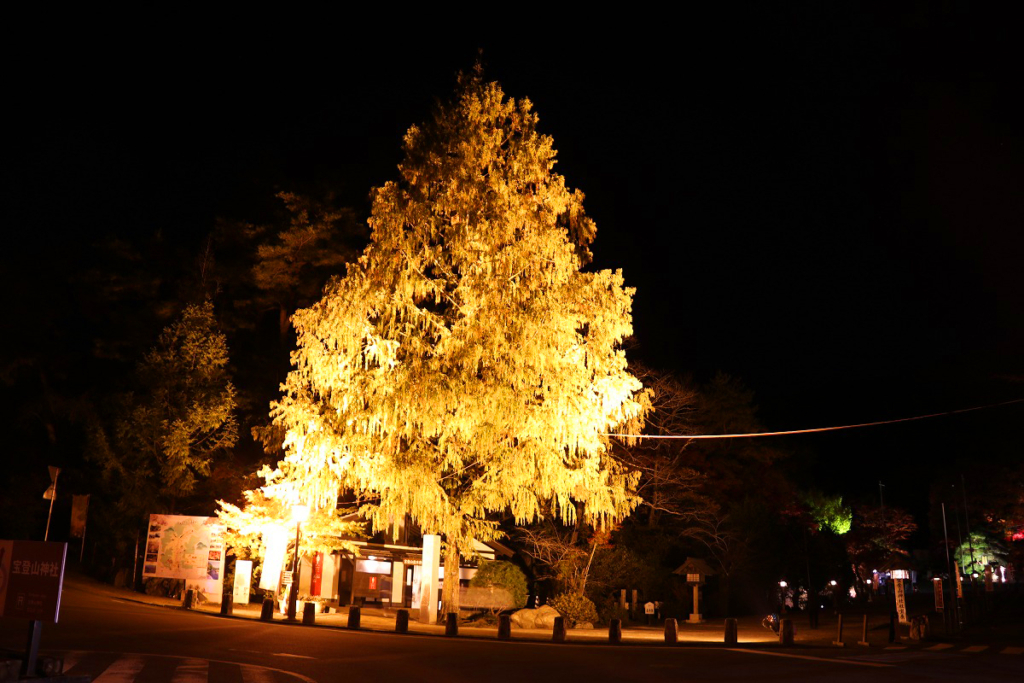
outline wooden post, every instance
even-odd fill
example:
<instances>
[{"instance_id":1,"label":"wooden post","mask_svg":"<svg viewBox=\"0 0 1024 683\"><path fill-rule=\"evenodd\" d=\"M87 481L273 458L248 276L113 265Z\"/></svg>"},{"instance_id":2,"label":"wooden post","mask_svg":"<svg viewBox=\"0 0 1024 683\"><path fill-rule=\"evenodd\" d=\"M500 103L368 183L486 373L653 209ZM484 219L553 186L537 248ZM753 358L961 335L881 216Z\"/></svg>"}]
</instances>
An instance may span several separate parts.
<instances>
[{"instance_id":1,"label":"wooden post","mask_svg":"<svg viewBox=\"0 0 1024 683\"><path fill-rule=\"evenodd\" d=\"M864 613L863 618L862 635L862 639L858 641L858 645L865 646L869 646L870 644L868 640L868 615Z\"/></svg>"},{"instance_id":2,"label":"wooden post","mask_svg":"<svg viewBox=\"0 0 1024 683\"><path fill-rule=\"evenodd\" d=\"M837 629L837 633L836 640L832 643L836 646L840 647L844 647L843 636L842 632L843 630L843 615L841 612L838 616Z\"/></svg>"},{"instance_id":3,"label":"wooden post","mask_svg":"<svg viewBox=\"0 0 1024 683\"><path fill-rule=\"evenodd\" d=\"M397 611L396 619L395 632L403 634L408 633L409 623L409 610L405 609L401 609Z\"/></svg>"},{"instance_id":4,"label":"wooden post","mask_svg":"<svg viewBox=\"0 0 1024 683\"><path fill-rule=\"evenodd\" d=\"M665 643L670 645L678 643L677 622L675 618L666 618L664 625L664 633Z\"/></svg>"},{"instance_id":5,"label":"wooden post","mask_svg":"<svg viewBox=\"0 0 1024 683\"><path fill-rule=\"evenodd\" d=\"M738 644L738 620L734 618L725 619L724 644L734 646Z\"/></svg>"},{"instance_id":6,"label":"wooden post","mask_svg":"<svg viewBox=\"0 0 1024 683\"><path fill-rule=\"evenodd\" d=\"M458 635L458 613L449 612L446 616L445 632L445 636L454 637Z\"/></svg>"},{"instance_id":7,"label":"wooden post","mask_svg":"<svg viewBox=\"0 0 1024 683\"><path fill-rule=\"evenodd\" d=\"M497 636L499 640L511 640L511 622L510 615L506 614L500 614L498 620L498 634Z\"/></svg>"},{"instance_id":8,"label":"wooden post","mask_svg":"<svg viewBox=\"0 0 1024 683\"><path fill-rule=\"evenodd\" d=\"M353 605L349 607L347 626L350 629L356 630L360 628L361 618L361 612L360 607Z\"/></svg>"},{"instance_id":9,"label":"wooden post","mask_svg":"<svg viewBox=\"0 0 1024 683\"><path fill-rule=\"evenodd\" d=\"M273 621L274 603L274 599L270 597L265 597L261 609L260 621Z\"/></svg>"},{"instance_id":10,"label":"wooden post","mask_svg":"<svg viewBox=\"0 0 1024 683\"><path fill-rule=\"evenodd\" d=\"M563 616L559 616L554 619L552 638L553 642L561 643L566 641L566 630L565 621Z\"/></svg>"},{"instance_id":11,"label":"wooden post","mask_svg":"<svg viewBox=\"0 0 1024 683\"><path fill-rule=\"evenodd\" d=\"M779 638L779 644L786 646L793 645L795 630L793 620L787 618L780 621Z\"/></svg>"},{"instance_id":12,"label":"wooden post","mask_svg":"<svg viewBox=\"0 0 1024 683\"><path fill-rule=\"evenodd\" d=\"M314 625L315 621L315 615L318 604L312 601L309 601L304 604L303 610L302 621L302 625Z\"/></svg>"},{"instance_id":13,"label":"wooden post","mask_svg":"<svg viewBox=\"0 0 1024 683\"><path fill-rule=\"evenodd\" d=\"M609 628L609 642L612 644L620 644L622 639L622 634L621 619L612 619Z\"/></svg>"}]
</instances>

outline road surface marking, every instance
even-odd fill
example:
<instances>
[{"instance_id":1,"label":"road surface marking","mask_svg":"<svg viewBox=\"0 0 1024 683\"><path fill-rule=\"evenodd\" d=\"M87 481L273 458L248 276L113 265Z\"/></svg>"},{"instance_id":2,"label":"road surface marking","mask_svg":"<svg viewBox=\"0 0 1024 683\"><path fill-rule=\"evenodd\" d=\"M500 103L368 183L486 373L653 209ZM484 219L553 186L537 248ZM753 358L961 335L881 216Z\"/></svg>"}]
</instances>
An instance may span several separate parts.
<instances>
[{"instance_id":1,"label":"road surface marking","mask_svg":"<svg viewBox=\"0 0 1024 683\"><path fill-rule=\"evenodd\" d=\"M975 653L983 651L989 647L986 645L977 645L975 646L970 646L963 649L962 652Z\"/></svg>"},{"instance_id":2,"label":"road surface marking","mask_svg":"<svg viewBox=\"0 0 1024 683\"><path fill-rule=\"evenodd\" d=\"M99 676L94 679L94 683L132 683L143 668L145 664L145 660L141 657L134 656L130 657L123 657L117 660L109 666Z\"/></svg>"},{"instance_id":3,"label":"road surface marking","mask_svg":"<svg viewBox=\"0 0 1024 683\"><path fill-rule=\"evenodd\" d=\"M1003 654L1008 654L1015 655L1024 654L1024 647L1008 646L1010 647L1005 647L1002 651Z\"/></svg>"},{"instance_id":4,"label":"road surface marking","mask_svg":"<svg viewBox=\"0 0 1024 683\"><path fill-rule=\"evenodd\" d=\"M246 664L241 662L215 659L207 659L189 658L173 655L142 653L128 653L94 650L71 651L67 654L76 665L82 665L83 660L88 660L88 655L114 655L120 657L100 675L94 679L93 683L134 683L134 678L142 669L147 659L160 659L183 660L187 663L200 664L204 673L201 683L207 683L208 667L210 662L239 667L244 683L271 683L275 680L273 672L289 680L296 680L305 683L317 683L312 678L296 672L273 667ZM132 677L124 678L129 662L137 662L137 666ZM194 679L181 679L175 676L170 683L183 683ZM122 673L117 677L106 677L110 674L117 674ZM72 667L65 665L65 672ZM181 672L181 666L176 673Z\"/></svg>"},{"instance_id":5,"label":"road surface marking","mask_svg":"<svg viewBox=\"0 0 1024 683\"><path fill-rule=\"evenodd\" d=\"M875 662L859 661L852 659L815 657L811 656L772 652L764 650L752 650L727 648L728 650L736 652L743 652L751 654L758 654L763 655L814 661L822 663L833 663L835 662L856 665L875 667L891 667L891 664Z\"/></svg>"},{"instance_id":6,"label":"road surface marking","mask_svg":"<svg viewBox=\"0 0 1024 683\"><path fill-rule=\"evenodd\" d=\"M269 670L259 667L241 665L240 668L243 683L274 683L274 676Z\"/></svg>"},{"instance_id":7,"label":"road surface marking","mask_svg":"<svg viewBox=\"0 0 1024 683\"><path fill-rule=\"evenodd\" d=\"M314 657L289 653L270 653L271 655L276 656L288 657L293 658L310 659L314 659Z\"/></svg>"},{"instance_id":8,"label":"road surface marking","mask_svg":"<svg viewBox=\"0 0 1024 683\"><path fill-rule=\"evenodd\" d=\"M907 646L888 646L884 648L884 649L888 651L896 651L905 650Z\"/></svg>"},{"instance_id":9,"label":"road surface marking","mask_svg":"<svg viewBox=\"0 0 1024 683\"><path fill-rule=\"evenodd\" d=\"M172 683L208 683L209 678L208 673L208 662L205 660L188 658L184 660L178 666L172 679Z\"/></svg>"},{"instance_id":10,"label":"road surface marking","mask_svg":"<svg viewBox=\"0 0 1024 683\"><path fill-rule=\"evenodd\" d=\"M78 653L70 652L63 656L63 672L65 672L72 668L77 664L79 660Z\"/></svg>"},{"instance_id":11,"label":"road surface marking","mask_svg":"<svg viewBox=\"0 0 1024 683\"><path fill-rule=\"evenodd\" d=\"M939 643L927 648L926 649L930 651L939 651L954 647L949 643Z\"/></svg>"}]
</instances>

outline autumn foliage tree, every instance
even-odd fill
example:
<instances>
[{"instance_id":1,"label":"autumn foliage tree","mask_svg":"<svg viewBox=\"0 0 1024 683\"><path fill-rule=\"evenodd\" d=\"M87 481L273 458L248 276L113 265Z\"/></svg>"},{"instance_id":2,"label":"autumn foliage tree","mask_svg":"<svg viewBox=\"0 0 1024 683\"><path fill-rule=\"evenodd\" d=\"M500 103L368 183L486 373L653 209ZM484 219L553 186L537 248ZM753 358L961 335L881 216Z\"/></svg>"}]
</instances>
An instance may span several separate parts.
<instances>
[{"instance_id":1,"label":"autumn foliage tree","mask_svg":"<svg viewBox=\"0 0 1024 683\"><path fill-rule=\"evenodd\" d=\"M554 168L556 154L550 137L539 134L531 102L507 98L498 84L484 82L479 71L460 77L454 99L437 107L431 120L406 132L399 178L374 191L370 244L346 275L329 283L320 302L294 314L298 343L280 400L272 405L272 421L287 432L280 484L291 483L313 507L334 507L341 491L354 490L375 530L386 530L394 520L409 514L426 534L443 534L448 568L471 553L472 542L499 536L493 513L509 513L519 524L550 516L571 524L579 518L600 525L628 514L638 504L633 490L638 478L611 458L608 433L643 416L648 402L640 381L629 372L620 342L631 333L631 291L618 271L581 272L597 229L582 209L583 194L569 189ZM444 582L444 610L458 609L458 583Z\"/></svg>"}]
</instances>

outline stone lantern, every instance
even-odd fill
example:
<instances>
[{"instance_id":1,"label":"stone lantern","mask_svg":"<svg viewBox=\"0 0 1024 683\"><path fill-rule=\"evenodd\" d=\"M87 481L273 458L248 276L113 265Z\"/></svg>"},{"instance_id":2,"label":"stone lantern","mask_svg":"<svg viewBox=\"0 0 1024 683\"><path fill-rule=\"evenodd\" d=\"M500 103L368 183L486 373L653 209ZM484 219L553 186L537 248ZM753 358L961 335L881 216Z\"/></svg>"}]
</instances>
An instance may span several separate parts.
<instances>
[{"instance_id":1,"label":"stone lantern","mask_svg":"<svg viewBox=\"0 0 1024 683\"><path fill-rule=\"evenodd\" d=\"M699 587L705 583L706 576L713 576L715 573L703 559L688 557L684 563L672 573L685 577L687 584L693 588L693 612L687 622L693 624L703 623L702 615L699 608Z\"/></svg>"}]
</instances>

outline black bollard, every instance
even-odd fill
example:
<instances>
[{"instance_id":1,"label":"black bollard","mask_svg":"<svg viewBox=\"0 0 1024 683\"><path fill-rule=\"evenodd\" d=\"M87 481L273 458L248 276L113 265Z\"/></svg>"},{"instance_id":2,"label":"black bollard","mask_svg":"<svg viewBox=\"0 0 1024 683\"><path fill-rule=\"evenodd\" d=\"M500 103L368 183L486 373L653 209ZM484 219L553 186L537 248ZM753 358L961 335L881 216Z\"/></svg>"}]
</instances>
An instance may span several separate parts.
<instances>
[{"instance_id":1,"label":"black bollard","mask_svg":"<svg viewBox=\"0 0 1024 683\"><path fill-rule=\"evenodd\" d=\"M678 643L677 622L675 618L667 618L664 623L664 635L665 643L670 645Z\"/></svg>"},{"instance_id":2,"label":"black bollard","mask_svg":"<svg viewBox=\"0 0 1024 683\"><path fill-rule=\"evenodd\" d=\"M566 628L564 618L562 615L554 618L552 637L553 642L561 643L566 641Z\"/></svg>"},{"instance_id":3,"label":"black bollard","mask_svg":"<svg viewBox=\"0 0 1024 683\"><path fill-rule=\"evenodd\" d=\"M400 609L397 613L396 617L395 632L403 634L408 633L409 623L409 611L406 609Z\"/></svg>"},{"instance_id":4,"label":"black bollard","mask_svg":"<svg viewBox=\"0 0 1024 683\"><path fill-rule=\"evenodd\" d=\"M511 619L509 614L501 614L498 618L498 640L511 640Z\"/></svg>"},{"instance_id":5,"label":"black bollard","mask_svg":"<svg viewBox=\"0 0 1024 683\"><path fill-rule=\"evenodd\" d=\"M738 644L738 620L734 618L725 619L724 644L734 646Z\"/></svg>"},{"instance_id":6,"label":"black bollard","mask_svg":"<svg viewBox=\"0 0 1024 683\"><path fill-rule=\"evenodd\" d=\"M222 599L220 607L220 615L229 617L233 615L233 597L230 593L222 596Z\"/></svg>"},{"instance_id":7,"label":"black bollard","mask_svg":"<svg viewBox=\"0 0 1024 683\"><path fill-rule=\"evenodd\" d=\"M183 606L184 609L192 609L194 601L194 589L189 589L184 593Z\"/></svg>"},{"instance_id":8,"label":"black bollard","mask_svg":"<svg viewBox=\"0 0 1024 683\"><path fill-rule=\"evenodd\" d=\"M452 637L458 636L458 613L449 613L446 615L445 636Z\"/></svg>"},{"instance_id":9,"label":"black bollard","mask_svg":"<svg viewBox=\"0 0 1024 683\"><path fill-rule=\"evenodd\" d=\"M609 628L609 642L613 644L620 644L622 640L622 632L621 619L612 619Z\"/></svg>"},{"instance_id":10,"label":"black bollard","mask_svg":"<svg viewBox=\"0 0 1024 683\"><path fill-rule=\"evenodd\" d=\"M316 610L318 605L314 602L306 602L303 607L302 624L305 625L314 625Z\"/></svg>"},{"instance_id":11,"label":"black bollard","mask_svg":"<svg viewBox=\"0 0 1024 683\"><path fill-rule=\"evenodd\" d=\"M354 630L360 628L361 614L360 607L353 605L349 607L347 627Z\"/></svg>"},{"instance_id":12,"label":"black bollard","mask_svg":"<svg viewBox=\"0 0 1024 683\"><path fill-rule=\"evenodd\" d=\"M896 625L897 621L897 617L896 613L891 613L890 618L890 622L888 640L889 643L894 643L898 641L897 629Z\"/></svg>"},{"instance_id":13,"label":"black bollard","mask_svg":"<svg viewBox=\"0 0 1024 683\"><path fill-rule=\"evenodd\" d=\"M260 621L273 621L274 605L274 601L271 597L266 597L263 602L261 609Z\"/></svg>"}]
</instances>

